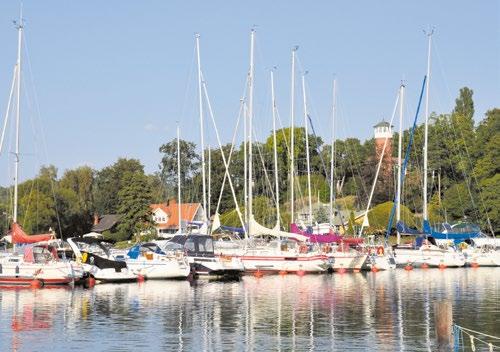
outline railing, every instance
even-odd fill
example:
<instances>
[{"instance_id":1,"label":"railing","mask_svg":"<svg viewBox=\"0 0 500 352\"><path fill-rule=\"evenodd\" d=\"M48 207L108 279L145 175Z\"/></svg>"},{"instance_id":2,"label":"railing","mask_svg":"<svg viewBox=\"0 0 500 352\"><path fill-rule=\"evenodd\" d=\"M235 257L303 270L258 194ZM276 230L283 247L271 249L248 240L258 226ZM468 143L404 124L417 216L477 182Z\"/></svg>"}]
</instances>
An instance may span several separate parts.
<instances>
[{"instance_id":1,"label":"railing","mask_svg":"<svg viewBox=\"0 0 500 352\"><path fill-rule=\"evenodd\" d=\"M487 347L489 352L500 351L500 337L495 336L483 333L460 326L456 324L453 324L454 348L454 352L465 351L471 351L475 352L479 346Z\"/></svg>"}]
</instances>

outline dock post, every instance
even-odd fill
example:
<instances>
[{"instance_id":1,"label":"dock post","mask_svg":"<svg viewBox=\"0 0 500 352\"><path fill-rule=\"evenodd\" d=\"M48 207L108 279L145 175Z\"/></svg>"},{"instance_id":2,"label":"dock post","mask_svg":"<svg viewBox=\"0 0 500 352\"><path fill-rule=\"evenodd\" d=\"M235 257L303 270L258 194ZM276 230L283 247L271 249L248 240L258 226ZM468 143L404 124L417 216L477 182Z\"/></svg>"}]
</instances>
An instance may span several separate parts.
<instances>
[{"instance_id":1,"label":"dock post","mask_svg":"<svg viewBox=\"0 0 500 352\"><path fill-rule=\"evenodd\" d=\"M435 329L437 341L437 347L439 351L452 351L453 347L452 329L453 321L452 310L452 306L451 301L445 300L443 301L439 301L434 304L434 311Z\"/></svg>"}]
</instances>

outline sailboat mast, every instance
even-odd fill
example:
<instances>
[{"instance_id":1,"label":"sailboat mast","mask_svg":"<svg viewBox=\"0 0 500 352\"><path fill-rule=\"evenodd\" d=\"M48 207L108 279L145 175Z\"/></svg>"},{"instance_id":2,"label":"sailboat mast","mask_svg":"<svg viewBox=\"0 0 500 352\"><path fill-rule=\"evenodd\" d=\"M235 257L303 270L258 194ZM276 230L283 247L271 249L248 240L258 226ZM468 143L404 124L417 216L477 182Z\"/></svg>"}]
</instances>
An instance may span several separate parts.
<instances>
[{"instance_id":1,"label":"sailboat mast","mask_svg":"<svg viewBox=\"0 0 500 352\"><path fill-rule=\"evenodd\" d=\"M308 192L309 214L309 224L312 224L312 207L311 188L310 165L309 147L308 126L308 118L307 105L305 85L305 72L302 76L303 103L304 105L304 125L305 131L306 153L307 177Z\"/></svg>"},{"instance_id":2,"label":"sailboat mast","mask_svg":"<svg viewBox=\"0 0 500 352\"><path fill-rule=\"evenodd\" d=\"M179 233L183 232L182 231L182 223L181 208L182 210L181 203L181 168L180 147L180 129L178 123L177 126L177 175L178 197L178 213Z\"/></svg>"},{"instance_id":3,"label":"sailboat mast","mask_svg":"<svg viewBox=\"0 0 500 352\"><path fill-rule=\"evenodd\" d=\"M20 153L19 149L20 139L19 141L20 119L20 109L21 87L21 58L22 36L23 28L22 9L21 11L20 20L16 24L18 31L18 40L17 63L17 79L16 94L17 98L16 115L16 126L15 149L15 159L14 182L14 198L13 221L14 223L17 222L18 204L18 193L19 171L19 157Z\"/></svg>"},{"instance_id":4,"label":"sailboat mast","mask_svg":"<svg viewBox=\"0 0 500 352\"><path fill-rule=\"evenodd\" d=\"M250 59L249 82L249 95L248 118L248 143L249 141L248 150L249 155L248 158L248 224L248 232L251 234L250 224L252 223L253 215L253 177L252 142L252 134L253 126L252 128L253 112L253 102L254 80L254 50L255 30L252 28L251 33Z\"/></svg>"},{"instance_id":5,"label":"sailboat mast","mask_svg":"<svg viewBox=\"0 0 500 352\"><path fill-rule=\"evenodd\" d=\"M271 69L271 84L272 106L273 132L273 146L274 158L275 180L275 190L276 204L277 220L276 227L280 230L280 215L279 194L278 171L277 143L276 132L276 105L274 83L274 73Z\"/></svg>"},{"instance_id":6,"label":"sailboat mast","mask_svg":"<svg viewBox=\"0 0 500 352\"><path fill-rule=\"evenodd\" d=\"M200 34L195 34L196 42L197 63L198 75L199 110L200 132L201 154L202 164L201 166L202 170L202 182L203 204L204 220L207 221L207 211L206 188L205 161L204 138L203 108L202 91L202 75L201 70L200 47Z\"/></svg>"},{"instance_id":7,"label":"sailboat mast","mask_svg":"<svg viewBox=\"0 0 500 352\"><path fill-rule=\"evenodd\" d=\"M429 31L431 32L426 32L428 39L428 46L427 69L426 94L425 117L424 143L424 160L423 195L423 220L428 220L428 203L427 199L428 175L428 131L429 109L429 88L430 84L431 62L431 49L432 37L434 30Z\"/></svg>"},{"instance_id":8,"label":"sailboat mast","mask_svg":"<svg viewBox=\"0 0 500 352\"><path fill-rule=\"evenodd\" d=\"M400 97L399 105L400 103L399 109L400 107L399 116L399 125L398 148L398 162L397 185L397 201L396 216L397 222L400 221L401 215L401 193L402 169L401 171L402 163L402 144L403 122L403 116L404 92L405 86L402 81L400 88ZM400 234L401 233L397 232L397 244L400 244Z\"/></svg>"},{"instance_id":9,"label":"sailboat mast","mask_svg":"<svg viewBox=\"0 0 500 352\"><path fill-rule=\"evenodd\" d=\"M243 155L244 161L244 206L245 210L244 215L245 224L249 223L248 222L248 159L247 142L248 128L247 123L248 125L248 119L247 106L245 101L243 101L243 105L244 137L243 141L244 157Z\"/></svg>"},{"instance_id":10,"label":"sailboat mast","mask_svg":"<svg viewBox=\"0 0 500 352\"><path fill-rule=\"evenodd\" d=\"M207 211L208 217L210 220L211 214L211 149L209 144L207 149L208 157L208 172L207 197Z\"/></svg>"},{"instance_id":11,"label":"sailboat mast","mask_svg":"<svg viewBox=\"0 0 500 352\"><path fill-rule=\"evenodd\" d=\"M331 153L330 176L330 194L329 211L330 227L334 226L333 225L334 215L333 206L335 194L334 181L335 159L335 124L336 102L336 79L334 79L333 84L333 92L332 115L332 120Z\"/></svg>"},{"instance_id":12,"label":"sailboat mast","mask_svg":"<svg viewBox=\"0 0 500 352\"><path fill-rule=\"evenodd\" d=\"M291 133L290 142L290 207L291 223L294 223L294 176L295 172L294 167L294 142L295 136L294 129L295 119L294 115L295 111L295 56L299 46L295 46L292 50L291 80L291 114L290 135Z\"/></svg>"}]
</instances>

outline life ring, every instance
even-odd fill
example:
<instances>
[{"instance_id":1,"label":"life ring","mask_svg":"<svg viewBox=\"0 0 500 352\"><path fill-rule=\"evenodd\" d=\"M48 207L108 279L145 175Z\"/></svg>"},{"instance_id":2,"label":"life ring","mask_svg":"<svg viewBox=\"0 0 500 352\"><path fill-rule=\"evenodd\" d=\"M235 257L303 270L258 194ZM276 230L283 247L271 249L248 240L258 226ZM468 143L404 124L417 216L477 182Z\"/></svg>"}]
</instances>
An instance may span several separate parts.
<instances>
[{"instance_id":1,"label":"life ring","mask_svg":"<svg viewBox=\"0 0 500 352\"><path fill-rule=\"evenodd\" d=\"M378 256L383 256L384 254L384 250L383 246L379 246L378 248L377 246L377 252L376 252Z\"/></svg>"},{"instance_id":2,"label":"life ring","mask_svg":"<svg viewBox=\"0 0 500 352\"><path fill-rule=\"evenodd\" d=\"M307 245L303 244L301 244L299 248L299 252L302 253L307 253L308 249Z\"/></svg>"}]
</instances>

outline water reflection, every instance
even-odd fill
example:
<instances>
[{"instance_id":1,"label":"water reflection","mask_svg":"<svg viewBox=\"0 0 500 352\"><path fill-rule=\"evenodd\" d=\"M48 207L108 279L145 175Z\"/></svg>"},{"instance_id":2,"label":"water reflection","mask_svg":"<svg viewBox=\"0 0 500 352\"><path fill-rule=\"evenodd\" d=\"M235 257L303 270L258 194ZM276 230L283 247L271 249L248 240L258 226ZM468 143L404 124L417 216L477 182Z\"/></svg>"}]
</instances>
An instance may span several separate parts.
<instances>
[{"instance_id":1,"label":"water reflection","mask_svg":"<svg viewBox=\"0 0 500 352\"><path fill-rule=\"evenodd\" d=\"M454 307L454 320L458 324L487 333L500 335L496 322L500 317L499 268L480 268L476 269L420 270L409 272L400 270L375 273L313 276L271 276L262 278L244 277L242 281L221 283L215 282L151 281L140 284L98 285L92 290L74 289L0 290L0 349L20 351L53 350L140 350L253 351L272 350L277 351L298 350L321 351L367 350L380 351L432 351L434 345L433 302L443 298L451 299Z\"/></svg>"}]
</instances>

